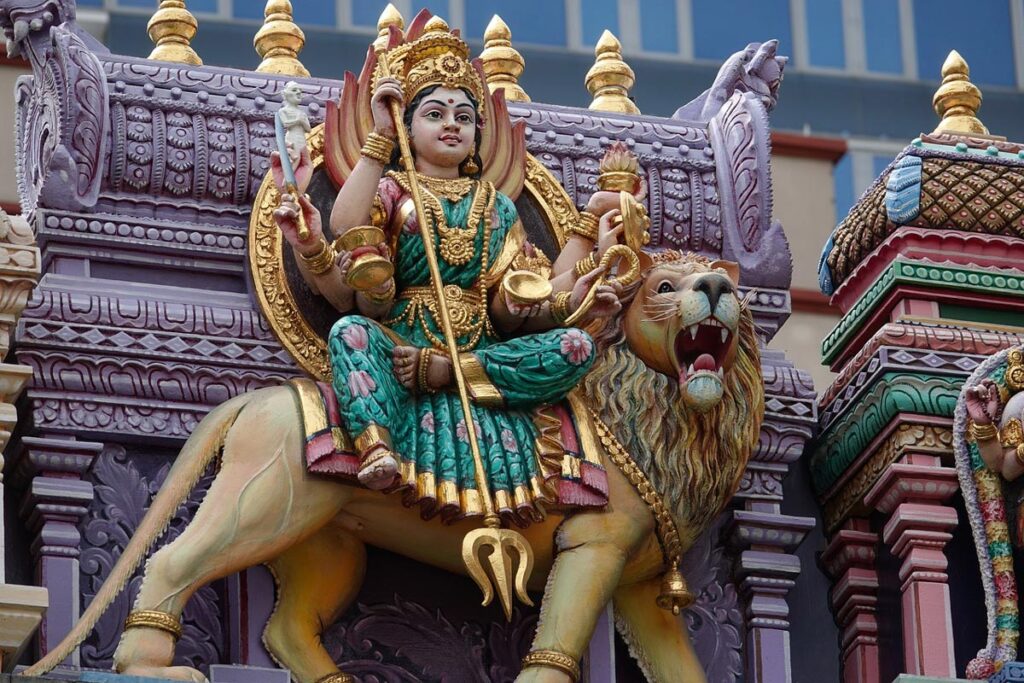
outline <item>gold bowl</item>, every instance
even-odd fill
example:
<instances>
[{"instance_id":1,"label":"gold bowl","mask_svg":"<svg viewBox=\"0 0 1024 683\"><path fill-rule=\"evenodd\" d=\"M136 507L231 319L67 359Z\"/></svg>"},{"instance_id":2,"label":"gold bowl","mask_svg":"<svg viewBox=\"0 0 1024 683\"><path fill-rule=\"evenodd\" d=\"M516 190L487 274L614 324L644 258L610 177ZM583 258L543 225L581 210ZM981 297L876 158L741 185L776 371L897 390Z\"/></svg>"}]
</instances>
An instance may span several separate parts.
<instances>
[{"instance_id":1,"label":"gold bowl","mask_svg":"<svg viewBox=\"0 0 1024 683\"><path fill-rule=\"evenodd\" d=\"M357 226L347 230L338 238L337 243L342 250L352 252L353 259L346 276L347 283L355 290L364 291L375 289L385 283L394 273L393 263L378 252L385 239L384 231L374 226Z\"/></svg>"},{"instance_id":2,"label":"gold bowl","mask_svg":"<svg viewBox=\"0 0 1024 683\"><path fill-rule=\"evenodd\" d=\"M360 247L377 247L385 241L385 234L380 228L373 226L355 226L347 230L338 238L341 248L347 251L354 251Z\"/></svg>"},{"instance_id":3,"label":"gold bowl","mask_svg":"<svg viewBox=\"0 0 1024 683\"><path fill-rule=\"evenodd\" d=\"M550 297L552 290L552 284L544 277L531 271L523 270L514 270L507 273L504 277L502 283L503 288L509 295L511 299L522 305L531 305L545 301Z\"/></svg>"}]
</instances>

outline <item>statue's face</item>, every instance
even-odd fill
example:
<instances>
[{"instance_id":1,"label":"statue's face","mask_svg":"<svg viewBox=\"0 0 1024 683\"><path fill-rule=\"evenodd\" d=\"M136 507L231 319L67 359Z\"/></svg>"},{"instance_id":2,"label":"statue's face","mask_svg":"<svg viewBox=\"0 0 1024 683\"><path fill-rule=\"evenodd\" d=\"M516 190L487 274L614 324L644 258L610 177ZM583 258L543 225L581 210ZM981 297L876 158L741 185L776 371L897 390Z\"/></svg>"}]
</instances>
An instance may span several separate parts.
<instances>
[{"instance_id":1,"label":"statue's face","mask_svg":"<svg viewBox=\"0 0 1024 683\"><path fill-rule=\"evenodd\" d=\"M282 95L285 102L294 105L298 105L301 101L302 93L298 84L294 82L289 82L282 91Z\"/></svg>"},{"instance_id":2,"label":"statue's face","mask_svg":"<svg viewBox=\"0 0 1024 683\"><path fill-rule=\"evenodd\" d=\"M742 309L737 295L738 269L735 263L719 261L706 265L696 262L671 263L653 266L646 274L640 290L627 312L626 337L630 348L651 368L676 379L687 405L703 413L716 405L723 397L725 378L735 358Z\"/></svg>"},{"instance_id":3,"label":"statue's face","mask_svg":"<svg viewBox=\"0 0 1024 683\"><path fill-rule=\"evenodd\" d=\"M463 90L440 87L422 99L412 117L411 140L418 158L440 167L449 168L456 167L467 158L475 138L477 115L471 102Z\"/></svg>"}]
</instances>

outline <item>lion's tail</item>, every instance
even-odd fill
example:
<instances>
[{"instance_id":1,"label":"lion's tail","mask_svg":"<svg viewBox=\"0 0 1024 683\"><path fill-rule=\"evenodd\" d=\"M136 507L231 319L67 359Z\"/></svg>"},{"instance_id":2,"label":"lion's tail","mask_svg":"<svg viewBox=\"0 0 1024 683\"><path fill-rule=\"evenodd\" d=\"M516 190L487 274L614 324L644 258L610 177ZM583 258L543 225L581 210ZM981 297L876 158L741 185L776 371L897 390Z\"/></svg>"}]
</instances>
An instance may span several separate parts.
<instances>
[{"instance_id":1,"label":"lion's tail","mask_svg":"<svg viewBox=\"0 0 1024 683\"><path fill-rule=\"evenodd\" d=\"M141 522L103 584L84 613L65 638L39 661L22 672L27 676L41 676L59 665L85 640L106 610L131 578L151 547L163 533L207 469L219 454L228 432L250 397L243 395L230 400L214 409L195 429L185 444Z\"/></svg>"}]
</instances>

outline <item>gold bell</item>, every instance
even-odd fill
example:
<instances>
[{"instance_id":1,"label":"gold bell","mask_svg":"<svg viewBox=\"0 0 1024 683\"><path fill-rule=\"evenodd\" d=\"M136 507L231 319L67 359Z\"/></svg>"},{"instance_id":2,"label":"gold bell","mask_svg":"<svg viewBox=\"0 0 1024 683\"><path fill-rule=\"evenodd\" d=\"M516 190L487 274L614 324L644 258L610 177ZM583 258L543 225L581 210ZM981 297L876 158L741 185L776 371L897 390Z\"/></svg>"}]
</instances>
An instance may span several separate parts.
<instances>
[{"instance_id":1,"label":"gold bell","mask_svg":"<svg viewBox=\"0 0 1024 683\"><path fill-rule=\"evenodd\" d=\"M671 611L675 616L693 604L696 598L689 590L685 578L679 570L678 565L673 563L669 569L662 577L661 590L656 600L658 607Z\"/></svg>"}]
</instances>

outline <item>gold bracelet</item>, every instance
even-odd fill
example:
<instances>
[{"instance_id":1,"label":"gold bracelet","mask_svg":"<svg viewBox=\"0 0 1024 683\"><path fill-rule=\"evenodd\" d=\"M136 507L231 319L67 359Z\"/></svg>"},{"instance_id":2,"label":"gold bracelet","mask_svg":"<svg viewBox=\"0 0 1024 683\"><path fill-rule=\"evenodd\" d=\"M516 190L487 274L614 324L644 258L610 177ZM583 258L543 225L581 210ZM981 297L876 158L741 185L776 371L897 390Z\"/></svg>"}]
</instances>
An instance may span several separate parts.
<instances>
[{"instance_id":1,"label":"gold bracelet","mask_svg":"<svg viewBox=\"0 0 1024 683\"><path fill-rule=\"evenodd\" d=\"M593 254L589 254L588 256L582 259L575 264L575 272L578 277L582 277L597 268L597 263Z\"/></svg>"},{"instance_id":2,"label":"gold bracelet","mask_svg":"<svg viewBox=\"0 0 1024 683\"><path fill-rule=\"evenodd\" d=\"M378 162L383 165L387 165L390 161L394 147L394 142L388 138L375 132L371 132L367 137L361 150L360 155L369 159Z\"/></svg>"},{"instance_id":3,"label":"gold bracelet","mask_svg":"<svg viewBox=\"0 0 1024 683\"><path fill-rule=\"evenodd\" d=\"M587 211L582 211L579 216L579 222L569 226L570 232L580 236L592 242L596 242L598 237L599 217Z\"/></svg>"},{"instance_id":4,"label":"gold bracelet","mask_svg":"<svg viewBox=\"0 0 1024 683\"><path fill-rule=\"evenodd\" d=\"M329 674L317 680L315 683L357 683L356 679L352 676L340 671L335 673Z\"/></svg>"},{"instance_id":5,"label":"gold bracelet","mask_svg":"<svg viewBox=\"0 0 1024 683\"><path fill-rule=\"evenodd\" d=\"M375 304L386 304L391 302L394 298L396 289L394 280L393 278L389 280L390 284L385 291L377 293L372 290L369 290L362 292L368 301Z\"/></svg>"},{"instance_id":6,"label":"gold bracelet","mask_svg":"<svg viewBox=\"0 0 1024 683\"><path fill-rule=\"evenodd\" d=\"M435 393L433 389L429 386L428 374L430 358L435 352L432 348L426 347L421 349L418 357L417 376L417 387L420 393Z\"/></svg>"},{"instance_id":7,"label":"gold bracelet","mask_svg":"<svg viewBox=\"0 0 1024 683\"><path fill-rule=\"evenodd\" d=\"M572 295L571 291L563 291L556 294L550 305L551 315L558 324L562 324L570 316L572 312L570 308L570 300Z\"/></svg>"},{"instance_id":8,"label":"gold bracelet","mask_svg":"<svg viewBox=\"0 0 1024 683\"><path fill-rule=\"evenodd\" d=\"M577 683L580 677L580 667L576 660L572 657L566 654L553 650L536 650L527 654L522 661L522 668L526 668L534 666L545 666L559 670L571 677L572 683Z\"/></svg>"},{"instance_id":9,"label":"gold bracelet","mask_svg":"<svg viewBox=\"0 0 1024 683\"><path fill-rule=\"evenodd\" d=\"M334 248L321 235L320 240L321 249L317 253L312 256L307 256L299 254L308 271L314 275L323 275L333 268L336 256Z\"/></svg>"},{"instance_id":10,"label":"gold bracelet","mask_svg":"<svg viewBox=\"0 0 1024 683\"><path fill-rule=\"evenodd\" d=\"M129 613L124 623L125 630L143 627L154 628L170 634L177 640L181 638L183 630L180 620L172 614L166 612L153 610L137 610Z\"/></svg>"},{"instance_id":11,"label":"gold bracelet","mask_svg":"<svg viewBox=\"0 0 1024 683\"><path fill-rule=\"evenodd\" d=\"M980 425L972 420L969 425L968 431L970 435L976 442L987 441L997 438L1000 433L992 423Z\"/></svg>"}]
</instances>

